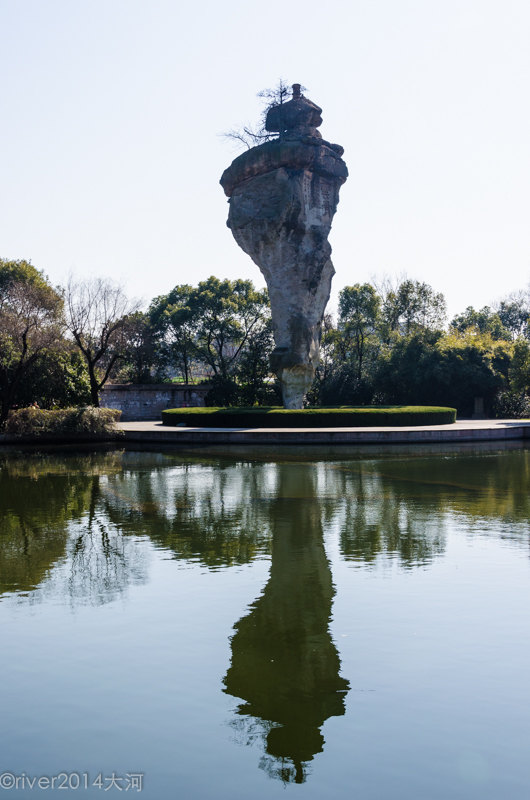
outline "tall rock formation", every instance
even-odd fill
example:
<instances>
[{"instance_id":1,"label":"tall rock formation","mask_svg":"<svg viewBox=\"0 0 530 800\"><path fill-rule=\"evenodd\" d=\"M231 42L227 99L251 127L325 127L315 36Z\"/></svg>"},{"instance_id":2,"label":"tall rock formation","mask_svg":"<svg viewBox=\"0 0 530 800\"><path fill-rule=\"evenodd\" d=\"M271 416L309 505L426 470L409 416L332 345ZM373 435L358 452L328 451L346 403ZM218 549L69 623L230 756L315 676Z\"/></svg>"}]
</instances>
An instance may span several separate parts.
<instances>
[{"instance_id":1,"label":"tall rock formation","mask_svg":"<svg viewBox=\"0 0 530 800\"><path fill-rule=\"evenodd\" d=\"M252 148L235 159L219 181L229 199L229 214L227 223L239 245L259 267L265 277L270 298L275 345L271 358L271 367L281 382L285 408L301 408L305 394L310 386L318 363L322 320L329 297L334 268L330 257L331 247L327 240L339 198L339 190L349 174L342 158L343 147L323 140L317 128L322 124L321 109L302 95L299 84L294 84L291 101L270 107L266 120L266 131L279 134L277 138Z\"/></svg>"}]
</instances>

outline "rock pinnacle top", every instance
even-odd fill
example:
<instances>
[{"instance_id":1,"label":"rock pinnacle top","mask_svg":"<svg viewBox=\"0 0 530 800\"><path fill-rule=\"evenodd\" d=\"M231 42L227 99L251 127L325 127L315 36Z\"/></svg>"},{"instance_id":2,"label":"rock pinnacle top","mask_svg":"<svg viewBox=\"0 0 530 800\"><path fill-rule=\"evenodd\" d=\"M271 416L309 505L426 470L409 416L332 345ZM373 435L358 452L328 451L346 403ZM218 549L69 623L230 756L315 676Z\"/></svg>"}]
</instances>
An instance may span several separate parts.
<instances>
[{"instance_id":1,"label":"rock pinnacle top","mask_svg":"<svg viewBox=\"0 0 530 800\"><path fill-rule=\"evenodd\" d=\"M322 124L322 109L301 94L301 85L296 83L292 85L292 98L289 102L273 105L269 110L266 117L265 127L268 132L290 133L320 137L320 133L315 129Z\"/></svg>"}]
</instances>

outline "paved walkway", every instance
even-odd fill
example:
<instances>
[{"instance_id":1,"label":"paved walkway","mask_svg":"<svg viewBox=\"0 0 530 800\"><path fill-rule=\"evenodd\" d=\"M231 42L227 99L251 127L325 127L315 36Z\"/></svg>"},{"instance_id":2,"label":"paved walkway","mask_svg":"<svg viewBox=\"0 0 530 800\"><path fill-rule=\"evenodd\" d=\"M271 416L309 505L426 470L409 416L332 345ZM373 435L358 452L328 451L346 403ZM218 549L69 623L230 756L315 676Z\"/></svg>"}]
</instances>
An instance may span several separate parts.
<instances>
[{"instance_id":1,"label":"paved walkway","mask_svg":"<svg viewBox=\"0 0 530 800\"><path fill-rule=\"evenodd\" d=\"M266 444L289 445L314 444L374 444L460 442L470 442L530 439L530 420L460 420L451 425L337 428L201 428L164 426L159 421L137 421L119 423L127 442L135 442L182 445L195 444Z\"/></svg>"}]
</instances>

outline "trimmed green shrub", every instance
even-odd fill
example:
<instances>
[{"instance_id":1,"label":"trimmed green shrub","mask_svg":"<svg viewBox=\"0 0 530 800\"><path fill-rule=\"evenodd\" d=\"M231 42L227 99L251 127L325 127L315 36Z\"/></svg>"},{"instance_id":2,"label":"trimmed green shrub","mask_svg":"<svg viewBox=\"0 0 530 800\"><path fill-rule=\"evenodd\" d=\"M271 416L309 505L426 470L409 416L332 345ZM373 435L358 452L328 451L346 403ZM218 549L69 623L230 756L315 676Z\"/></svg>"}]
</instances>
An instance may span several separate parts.
<instances>
[{"instance_id":1,"label":"trimmed green shrub","mask_svg":"<svg viewBox=\"0 0 530 800\"><path fill-rule=\"evenodd\" d=\"M372 406L356 407L340 406L342 407L310 408L299 410L291 410L278 407L228 408L203 407L170 409L162 412L162 421L164 425L174 426L183 424L189 427L240 427L244 428L271 427L277 428L286 427L361 427L433 425L454 423L456 419L456 408L425 406Z\"/></svg>"},{"instance_id":2,"label":"trimmed green shrub","mask_svg":"<svg viewBox=\"0 0 530 800\"><path fill-rule=\"evenodd\" d=\"M121 411L114 409L87 407L52 410L46 410L30 407L10 412L5 427L5 433L19 436L40 437L73 435L99 436L117 432L115 425L121 415Z\"/></svg>"}]
</instances>

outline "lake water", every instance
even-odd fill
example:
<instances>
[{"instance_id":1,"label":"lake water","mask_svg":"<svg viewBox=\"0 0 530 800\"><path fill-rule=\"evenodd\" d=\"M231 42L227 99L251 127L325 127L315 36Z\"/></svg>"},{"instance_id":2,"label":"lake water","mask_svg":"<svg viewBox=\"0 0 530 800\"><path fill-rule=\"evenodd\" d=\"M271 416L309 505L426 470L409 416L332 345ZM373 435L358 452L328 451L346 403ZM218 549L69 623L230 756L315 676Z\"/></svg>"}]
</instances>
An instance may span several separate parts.
<instances>
[{"instance_id":1,"label":"lake water","mask_svg":"<svg viewBox=\"0 0 530 800\"><path fill-rule=\"evenodd\" d=\"M361 800L500 800L527 800L530 795L530 624L530 450L518 445L506 448L378 451L325 450L150 452L103 451L0 455L0 789L5 797L117 797L126 792L150 799L355 798Z\"/></svg>"}]
</instances>

